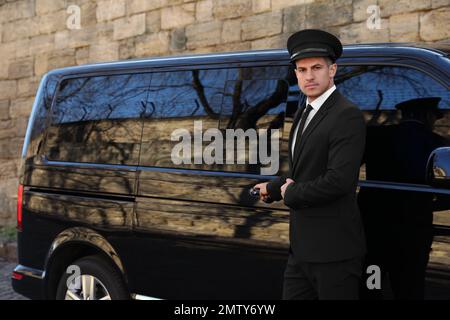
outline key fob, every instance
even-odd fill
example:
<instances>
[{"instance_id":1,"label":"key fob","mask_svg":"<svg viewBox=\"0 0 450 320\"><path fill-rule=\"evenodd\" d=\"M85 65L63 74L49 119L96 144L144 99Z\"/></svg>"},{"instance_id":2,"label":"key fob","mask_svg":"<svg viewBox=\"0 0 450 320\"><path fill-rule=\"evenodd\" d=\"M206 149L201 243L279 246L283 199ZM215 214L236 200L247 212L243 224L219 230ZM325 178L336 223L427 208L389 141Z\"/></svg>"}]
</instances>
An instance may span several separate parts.
<instances>
[{"instance_id":1,"label":"key fob","mask_svg":"<svg viewBox=\"0 0 450 320\"><path fill-rule=\"evenodd\" d=\"M260 189L258 188L251 188L249 191L249 193L250 195L255 197L259 197L260 193Z\"/></svg>"},{"instance_id":2,"label":"key fob","mask_svg":"<svg viewBox=\"0 0 450 320\"><path fill-rule=\"evenodd\" d=\"M259 199L260 193L260 189L258 188L252 188L249 190L249 194L254 197L258 197ZM271 198L270 197L270 196L265 200L262 201L266 203L271 203L273 202Z\"/></svg>"}]
</instances>

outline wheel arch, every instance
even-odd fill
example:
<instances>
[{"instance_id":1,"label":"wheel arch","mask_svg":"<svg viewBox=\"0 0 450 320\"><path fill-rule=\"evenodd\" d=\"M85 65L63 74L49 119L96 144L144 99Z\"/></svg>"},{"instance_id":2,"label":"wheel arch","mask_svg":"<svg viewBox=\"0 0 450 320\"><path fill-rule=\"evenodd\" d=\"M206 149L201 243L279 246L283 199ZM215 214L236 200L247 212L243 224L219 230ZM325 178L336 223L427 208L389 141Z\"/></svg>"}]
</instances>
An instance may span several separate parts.
<instances>
[{"instance_id":1,"label":"wheel arch","mask_svg":"<svg viewBox=\"0 0 450 320\"><path fill-rule=\"evenodd\" d=\"M57 287L62 274L72 262L83 257L91 255L100 255L112 265L121 275L127 288L128 288L128 281L124 266L117 252L107 240L103 236L91 229L82 227L75 227L63 231L54 240L47 255L45 263L44 283L45 287L45 297L52 300L56 295Z\"/></svg>"}]
</instances>

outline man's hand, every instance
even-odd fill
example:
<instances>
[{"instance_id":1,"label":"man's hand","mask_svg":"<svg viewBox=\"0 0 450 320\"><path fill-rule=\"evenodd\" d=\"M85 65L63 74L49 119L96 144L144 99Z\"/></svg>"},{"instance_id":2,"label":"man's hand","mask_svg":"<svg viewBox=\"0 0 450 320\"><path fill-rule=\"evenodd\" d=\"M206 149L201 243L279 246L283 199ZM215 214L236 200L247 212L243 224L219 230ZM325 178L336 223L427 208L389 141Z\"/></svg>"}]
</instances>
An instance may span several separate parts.
<instances>
[{"instance_id":1,"label":"man's hand","mask_svg":"<svg viewBox=\"0 0 450 320\"><path fill-rule=\"evenodd\" d=\"M259 192L260 200L265 202L266 201L268 200L269 195L267 189L267 184L269 183L265 182L267 183L261 183L254 186L253 188L261 190Z\"/></svg>"},{"instance_id":2,"label":"man's hand","mask_svg":"<svg viewBox=\"0 0 450 320\"><path fill-rule=\"evenodd\" d=\"M285 184L284 183L281 187L281 195L284 200L285 194L285 192L288 186L292 183L294 183L294 180L293 180L289 178L287 178Z\"/></svg>"}]
</instances>

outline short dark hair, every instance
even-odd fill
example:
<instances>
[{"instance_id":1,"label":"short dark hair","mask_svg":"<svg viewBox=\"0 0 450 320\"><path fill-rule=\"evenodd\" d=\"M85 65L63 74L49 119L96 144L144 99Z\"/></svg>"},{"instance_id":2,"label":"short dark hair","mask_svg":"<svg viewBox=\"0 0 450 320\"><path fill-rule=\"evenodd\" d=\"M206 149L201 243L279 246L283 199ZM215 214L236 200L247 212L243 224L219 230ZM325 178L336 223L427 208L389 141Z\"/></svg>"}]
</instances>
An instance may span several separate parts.
<instances>
[{"instance_id":1,"label":"short dark hair","mask_svg":"<svg viewBox=\"0 0 450 320\"><path fill-rule=\"evenodd\" d=\"M333 58L326 56L328 57L323 57L327 64L329 66L335 63L335 60ZM296 67L296 61L291 61L291 63L294 67L295 69Z\"/></svg>"},{"instance_id":2,"label":"short dark hair","mask_svg":"<svg viewBox=\"0 0 450 320\"><path fill-rule=\"evenodd\" d=\"M324 57L325 60L328 66L329 66L335 63L335 60L330 57Z\"/></svg>"}]
</instances>

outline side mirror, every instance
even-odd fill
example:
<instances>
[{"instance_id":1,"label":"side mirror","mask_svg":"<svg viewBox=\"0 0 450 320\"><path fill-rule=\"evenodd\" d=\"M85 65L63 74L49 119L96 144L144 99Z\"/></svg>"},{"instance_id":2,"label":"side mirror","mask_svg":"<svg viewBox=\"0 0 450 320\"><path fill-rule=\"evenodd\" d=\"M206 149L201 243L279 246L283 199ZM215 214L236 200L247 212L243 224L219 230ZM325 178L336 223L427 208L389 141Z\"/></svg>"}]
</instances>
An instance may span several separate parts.
<instances>
[{"instance_id":1,"label":"side mirror","mask_svg":"<svg viewBox=\"0 0 450 320\"><path fill-rule=\"evenodd\" d=\"M427 181L430 185L439 187L450 188L450 147L442 147L436 149L430 154L427 165Z\"/></svg>"}]
</instances>

